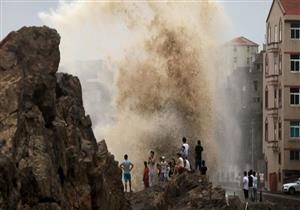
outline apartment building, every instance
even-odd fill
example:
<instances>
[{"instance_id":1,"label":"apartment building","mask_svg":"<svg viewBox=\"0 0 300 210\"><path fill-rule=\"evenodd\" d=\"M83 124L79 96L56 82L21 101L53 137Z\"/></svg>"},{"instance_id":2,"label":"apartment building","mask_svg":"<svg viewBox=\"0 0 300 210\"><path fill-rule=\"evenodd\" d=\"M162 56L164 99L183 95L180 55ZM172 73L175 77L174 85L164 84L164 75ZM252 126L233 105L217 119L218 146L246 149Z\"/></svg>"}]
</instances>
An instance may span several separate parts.
<instances>
[{"instance_id":1,"label":"apartment building","mask_svg":"<svg viewBox=\"0 0 300 210\"><path fill-rule=\"evenodd\" d=\"M235 70L239 67L250 67L252 63L255 60L259 45L252 41L242 36L233 39L226 45L227 55L231 56L228 60L229 62L229 68L233 70Z\"/></svg>"},{"instance_id":2,"label":"apartment building","mask_svg":"<svg viewBox=\"0 0 300 210\"><path fill-rule=\"evenodd\" d=\"M263 149L266 169L265 184L269 190L274 191L281 190L282 184L294 180L300 176L300 0L273 0L266 22L266 52L264 53L263 92L263 139Z\"/></svg>"},{"instance_id":3,"label":"apartment building","mask_svg":"<svg viewBox=\"0 0 300 210\"><path fill-rule=\"evenodd\" d=\"M227 87L226 91L229 99L229 106L232 107L232 113L236 119L241 133L240 139L241 145L241 151L240 162L244 169L253 169L257 171L262 171L259 163L263 160L262 149L262 144L261 140L262 136L262 93L263 61L263 51L255 55L254 61L249 66L237 67L227 78Z\"/></svg>"}]
</instances>

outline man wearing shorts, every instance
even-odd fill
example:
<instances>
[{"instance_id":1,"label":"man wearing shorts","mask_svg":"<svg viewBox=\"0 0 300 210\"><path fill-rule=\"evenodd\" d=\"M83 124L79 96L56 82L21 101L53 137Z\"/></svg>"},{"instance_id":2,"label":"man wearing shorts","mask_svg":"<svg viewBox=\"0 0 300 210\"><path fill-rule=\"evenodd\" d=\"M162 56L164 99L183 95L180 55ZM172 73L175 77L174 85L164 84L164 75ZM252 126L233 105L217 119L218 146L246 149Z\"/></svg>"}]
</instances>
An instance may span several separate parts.
<instances>
[{"instance_id":1,"label":"man wearing shorts","mask_svg":"<svg viewBox=\"0 0 300 210\"><path fill-rule=\"evenodd\" d=\"M120 167L123 171L123 176L125 184L125 192L127 192L127 182L129 182L129 186L130 192L132 192L131 187L131 173L130 173L134 166L128 159L128 155L126 153L124 156L124 161L120 166Z\"/></svg>"}]
</instances>

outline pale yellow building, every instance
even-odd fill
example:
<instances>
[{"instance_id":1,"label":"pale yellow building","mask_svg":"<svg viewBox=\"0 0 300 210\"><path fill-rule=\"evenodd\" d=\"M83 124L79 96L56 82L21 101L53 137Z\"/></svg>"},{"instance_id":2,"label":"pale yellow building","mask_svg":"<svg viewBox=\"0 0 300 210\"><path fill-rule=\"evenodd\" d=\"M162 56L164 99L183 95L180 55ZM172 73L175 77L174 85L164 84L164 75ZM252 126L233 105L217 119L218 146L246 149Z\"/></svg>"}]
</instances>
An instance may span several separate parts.
<instances>
[{"instance_id":1,"label":"pale yellow building","mask_svg":"<svg viewBox=\"0 0 300 210\"><path fill-rule=\"evenodd\" d=\"M228 57L229 66L230 70L235 70L240 67L250 67L255 60L258 50L259 45L256 43L242 36L233 39L228 43L226 45L226 53L229 58Z\"/></svg>"},{"instance_id":2,"label":"pale yellow building","mask_svg":"<svg viewBox=\"0 0 300 210\"><path fill-rule=\"evenodd\" d=\"M265 183L268 189L272 191L280 191L283 183L293 181L300 176L300 0L273 0L266 22L266 51L264 55L263 94L263 145L263 149L266 166Z\"/></svg>"}]
</instances>

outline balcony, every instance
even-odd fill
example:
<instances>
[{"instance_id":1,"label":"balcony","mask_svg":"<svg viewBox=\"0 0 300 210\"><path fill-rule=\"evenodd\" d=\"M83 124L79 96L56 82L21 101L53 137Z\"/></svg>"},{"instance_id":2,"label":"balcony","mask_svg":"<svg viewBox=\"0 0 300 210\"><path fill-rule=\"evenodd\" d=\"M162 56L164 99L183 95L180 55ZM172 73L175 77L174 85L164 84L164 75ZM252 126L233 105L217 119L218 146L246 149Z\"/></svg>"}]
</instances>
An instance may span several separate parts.
<instances>
[{"instance_id":1,"label":"balcony","mask_svg":"<svg viewBox=\"0 0 300 210\"><path fill-rule=\"evenodd\" d=\"M271 147L273 151L274 152L279 152L279 148L278 141L274 141L271 143Z\"/></svg>"},{"instance_id":2,"label":"balcony","mask_svg":"<svg viewBox=\"0 0 300 210\"><path fill-rule=\"evenodd\" d=\"M268 43L267 50L270 52L279 52L279 46L278 42L270 42L272 43Z\"/></svg>"},{"instance_id":3,"label":"balcony","mask_svg":"<svg viewBox=\"0 0 300 210\"><path fill-rule=\"evenodd\" d=\"M280 148L279 149L279 144L277 140L273 140L271 141L267 141L268 145L267 144L267 148L272 149L273 152L279 152Z\"/></svg>"},{"instance_id":4,"label":"balcony","mask_svg":"<svg viewBox=\"0 0 300 210\"><path fill-rule=\"evenodd\" d=\"M278 74L274 74L266 75L267 82L270 84L278 84L279 80L279 74L277 73Z\"/></svg>"},{"instance_id":5,"label":"balcony","mask_svg":"<svg viewBox=\"0 0 300 210\"><path fill-rule=\"evenodd\" d=\"M275 104L274 107L265 109L267 110L267 115L272 116L270 117L278 118L279 112L279 108L277 104Z\"/></svg>"}]
</instances>

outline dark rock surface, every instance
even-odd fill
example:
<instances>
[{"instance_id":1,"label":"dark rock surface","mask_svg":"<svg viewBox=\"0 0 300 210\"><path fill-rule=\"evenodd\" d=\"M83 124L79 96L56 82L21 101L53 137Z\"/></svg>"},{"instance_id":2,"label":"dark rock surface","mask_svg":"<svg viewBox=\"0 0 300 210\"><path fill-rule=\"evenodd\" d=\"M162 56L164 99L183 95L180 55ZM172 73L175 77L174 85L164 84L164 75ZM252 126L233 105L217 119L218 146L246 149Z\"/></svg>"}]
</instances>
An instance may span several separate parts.
<instances>
[{"instance_id":1,"label":"dark rock surface","mask_svg":"<svg viewBox=\"0 0 300 210\"><path fill-rule=\"evenodd\" d=\"M81 85L77 77L57 72L60 59L59 48L60 38L56 31L47 27L24 27L18 31L10 33L0 44L0 178L0 209L11 210L74 210L105 210L130 209L129 203L124 196L121 178L121 172L113 156L108 151L104 141L97 143L92 130L90 117L86 116L82 101Z\"/></svg>"},{"instance_id":2,"label":"dark rock surface","mask_svg":"<svg viewBox=\"0 0 300 210\"><path fill-rule=\"evenodd\" d=\"M165 184L160 184L155 186L133 194L128 194L127 197L130 201L133 209L136 210L162 210L160 209L169 210L194 210L198 209L203 210L209 210L213 209L218 210L225 210L227 206L225 196L225 191L220 188L214 188L208 180L206 176L201 176L197 174L183 173L183 174L173 179Z\"/></svg>"}]
</instances>

